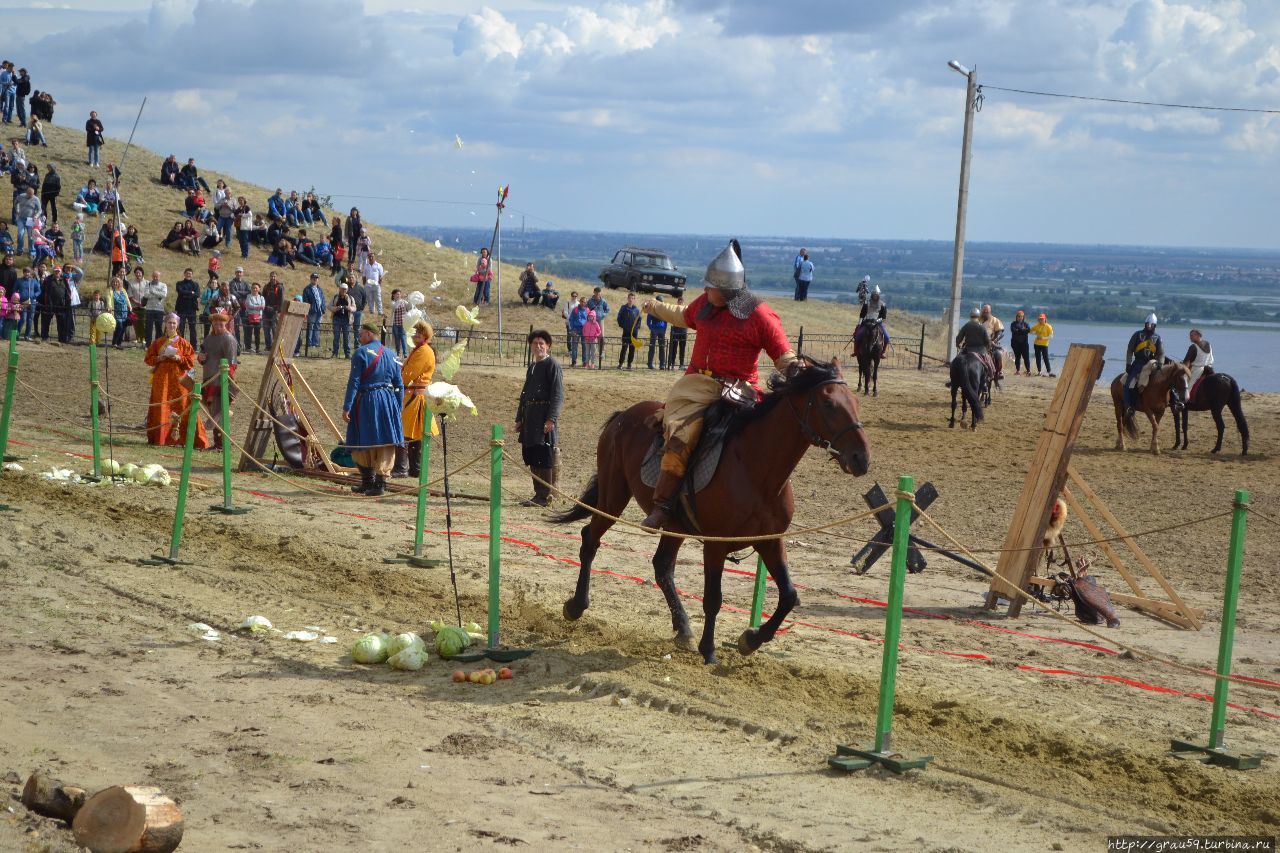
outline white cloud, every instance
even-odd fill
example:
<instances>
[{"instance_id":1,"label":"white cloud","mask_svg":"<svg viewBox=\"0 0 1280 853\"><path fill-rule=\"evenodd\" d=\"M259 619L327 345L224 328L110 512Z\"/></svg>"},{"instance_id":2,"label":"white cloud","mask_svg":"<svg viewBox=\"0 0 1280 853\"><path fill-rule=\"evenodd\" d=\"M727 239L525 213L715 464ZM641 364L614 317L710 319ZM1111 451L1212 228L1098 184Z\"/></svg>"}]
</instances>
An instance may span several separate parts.
<instances>
[{"instance_id":1,"label":"white cloud","mask_svg":"<svg viewBox=\"0 0 1280 853\"><path fill-rule=\"evenodd\" d=\"M459 23L454 40L454 53L460 56L477 52L490 61L505 54L514 58L519 57L522 47L522 42L516 25L499 12L489 7L484 7L479 12L466 15Z\"/></svg>"},{"instance_id":2,"label":"white cloud","mask_svg":"<svg viewBox=\"0 0 1280 853\"><path fill-rule=\"evenodd\" d=\"M1061 119L1048 113L1001 102L984 109L982 116L982 132L1000 140L1021 140L1040 145L1048 144L1052 140L1055 130Z\"/></svg>"}]
</instances>

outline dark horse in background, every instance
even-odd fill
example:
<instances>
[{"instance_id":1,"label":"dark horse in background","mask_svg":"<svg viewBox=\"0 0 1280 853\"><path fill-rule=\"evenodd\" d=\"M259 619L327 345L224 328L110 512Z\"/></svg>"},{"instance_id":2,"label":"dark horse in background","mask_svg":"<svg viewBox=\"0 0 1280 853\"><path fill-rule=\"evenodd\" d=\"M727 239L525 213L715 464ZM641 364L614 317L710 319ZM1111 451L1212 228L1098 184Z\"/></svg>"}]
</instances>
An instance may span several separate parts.
<instances>
[{"instance_id":1,"label":"dark horse in background","mask_svg":"<svg viewBox=\"0 0 1280 853\"><path fill-rule=\"evenodd\" d=\"M1248 456L1249 430L1241 404L1241 390L1235 379L1226 373L1210 373L1206 371L1195 390L1195 395L1180 412L1174 412L1175 438L1174 447L1186 450L1188 443L1188 411L1210 411L1217 429L1217 441L1210 453L1219 453L1222 447L1225 425L1222 415L1223 408L1229 408L1234 418L1241 440L1241 456Z\"/></svg>"},{"instance_id":2,"label":"dark horse in background","mask_svg":"<svg viewBox=\"0 0 1280 853\"><path fill-rule=\"evenodd\" d=\"M878 386L878 368L886 349L885 337L878 320L867 324L861 340L856 344L856 357L858 369L858 382L855 391L860 391L865 395L869 390L872 396L877 396Z\"/></svg>"},{"instance_id":3,"label":"dark horse in background","mask_svg":"<svg viewBox=\"0 0 1280 853\"><path fill-rule=\"evenodd\" d=\"M752 546L764 561L779 593L778 607L760 629L746 629L737 642L738 651L747 656L772 638L788 614L800 601L789 574L784 540L775 536L787 530L795 511L790 476L810 445L826 450L845 473L860 477L869 470L868 438L860 421L857 397L849 390L836 360L824 365L803 357L785 378L776 374L769 382L770 392L751 410L736 416L741 420L726 439L717 470L706 487L693 498L698 533L709 537L770 536L754 541L703 543L704 593L703 597L704 627L698 649L707 664L716 662L714 635L716 618L722 604L722 573L728 553ZM612 415L603 427L597 446L597 471L580 498L582 503L615 517L620 515L633 497L645 512L652 507L652 489L641 481L641 464L656 435L646 422L663 404L648 400ZM564 616L576 621L588 607L592 563L604 535L614 522L577 505L553 518L560 523L591 517L582 529L581 566L574 595L564 604ZM662 535L653 559L656 579L671 612L676 644L685 649L692 645L692 630L675 586L675 563L683 538ZM690 532L679 526L674 532Z\"/></svg>"},{"instance_id":4,"label":"dark horse in background","mask_svg":"<svg viewBox=\"0 0 1280 853\"><path fill-rule=\"evenodd\" d=\"M975 353L962 351L953 358L950 365L951 412L949 427L954 428L956 421L956 410L958 394L962 400L961 421L962 427L966 408L971 411L970 429L976 431L977 425L984 417L982 397L985 379L985 369L983 363Z\"/></svg>"}]
</instances>

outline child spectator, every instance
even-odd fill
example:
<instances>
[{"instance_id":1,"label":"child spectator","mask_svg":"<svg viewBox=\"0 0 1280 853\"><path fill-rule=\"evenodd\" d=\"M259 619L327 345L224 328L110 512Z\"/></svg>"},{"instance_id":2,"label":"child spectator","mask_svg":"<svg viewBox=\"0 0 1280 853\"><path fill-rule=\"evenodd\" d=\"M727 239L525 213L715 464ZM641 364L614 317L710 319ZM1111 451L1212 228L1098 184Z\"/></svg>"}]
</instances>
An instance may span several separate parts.
<instances>
[{"instance_id":1,"label":"child spectator","mask_svg":"<svg viewBox=\"0 0 1280 853\"><path fill-rule=\"evenodd\" d=\"M64 258L65 237L56 221L47 225L44 231L44 237L50 242L57 257Z\"/></svg>"},{"instance_id":2,"label":"child spectator","mask_svg":"<svg viewBox=\"0 0 1280 853\"><path fill-rule=\"evenodd\" d=\"M405 332L403 325L404 318L410 307L408 301L401 297L401 289L393 289L391 296L391 305L392 311L394 348L397 355L403 357L407 355Z\"/></svg>"},{"instance_id":3,"label":"child spectator","mask_svg":"<svg viewBox=\"0 0 1280 853\"><path fill-rule=\"evenodd\" d=\"M83 213L78 212L71 228L71 236L73 247L73 260L80 263L84 258L84 238L85 234L84 217Z\"/></svg>"},{"instance_id":4,"label":"child spectator","mask_svg":"<svg viewBox=\"0 0 1280 853\"><path fill-rule=\"evenodd\" d=\"M220 250L214 250L208 262L208 272L209 282L213 283L217 281L219 277L220 259Z\"/></svg>"},{"instance_id":5,"label":"child spectator","mask_svg":"<svg viewBox=\"0 0 1280 853\"><path fill-rule=\"evenodd\" d=\"M106 311L107 305L103 298L100 290L94 290L90 298L87 303L90 327L89 332L90 342L96 344L100 342L96 321L98 316Z\"/></svg>"},{"instance_id":6,"label":"child spectator","mask_svg":"<svg viewBox=\"0 0 1280 853\"><path fill-rule=\"evenodd\" d=\"M583 346L583 364L585 369L599 369L602 358L603 341L602 334L602 328L597 318L596 311L588 308L587 317L582 330Z\"/></svg>"}]
</instances>

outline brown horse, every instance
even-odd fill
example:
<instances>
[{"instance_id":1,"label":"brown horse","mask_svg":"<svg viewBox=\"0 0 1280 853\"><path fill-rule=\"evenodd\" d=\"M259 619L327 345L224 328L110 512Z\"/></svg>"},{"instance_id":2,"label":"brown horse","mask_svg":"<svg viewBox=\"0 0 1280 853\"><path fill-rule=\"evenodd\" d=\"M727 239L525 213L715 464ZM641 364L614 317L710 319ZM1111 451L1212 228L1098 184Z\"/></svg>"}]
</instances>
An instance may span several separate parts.
<instances>
[{"instance_id":1,"label":"brown horse","mask_svg":"<svg viewBox=\"0 0 1280 853\"><path fill-rule=\"evenodd\" d=\"M740 653L748 655L770 640L799 599L789 575L784 541L776 535L786 531L794 514L791 474L810 445L823 448L848 475L863 476L869 468L869 444L859 417L858 401L845 382L838 361L823 365L804 357L786 378L776 375L769 382L770 391L750 412L742 414L725 443L717 470L706 487L693 498L698 533L710 537L762 536L760 540L703 543L704 596L704 629L698 648L707 664L716 662L714 626L722 601L721 576L728 553L752 546L763 560L778 589L778 606L763 626L745 631L736 643ZM597 471L580 498L582 503L615 517L621 514L633 496L645 512L652 507L653 490L641 481L641 464L655 436L646 422L663 404L649 400L612 415L603 427L597 448ZM592 563L604 534L614 523L612 519L577 505L553 518L559 524L592 516L582 529L581 566L575 593L564 605L564 616L576 621L588 607ZM678 647L690 648L693 637L689 621L676 590L674 568L682 538L662 535L653 559L656 579L671 612ZM678 525L673 532L688 532Z\"/></svg>"},{"instance_id":2,"label":"brown horse","mask_svg":"<svg viewBox=\"0 0 1280 853\"><path fill-rule=\"evenodd\" d=\"M1151 451L1159 455L1159 424L1169 404L1171 388L1177 383L1181 383L1189 374L1188 368L1180 362L1171 362L1158 369L1138 395L1135 411L1146 414L1152 428ZM1126 418L1123 391L1126 374L1122 373L1113 380L1110 390L1114 405L1117 429L1116 450L1126 450L1125 436L1137 440L1138 434L1133 416Z\"/></svg>"}]
</instances>

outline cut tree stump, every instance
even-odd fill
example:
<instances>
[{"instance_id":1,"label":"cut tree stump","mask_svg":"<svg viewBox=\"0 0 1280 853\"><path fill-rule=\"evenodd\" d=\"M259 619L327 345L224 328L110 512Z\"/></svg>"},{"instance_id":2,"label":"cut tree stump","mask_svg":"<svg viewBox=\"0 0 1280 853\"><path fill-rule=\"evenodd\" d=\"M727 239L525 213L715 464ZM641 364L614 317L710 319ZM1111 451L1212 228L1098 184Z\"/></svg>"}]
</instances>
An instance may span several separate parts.
<instances>
[{"instance_id":1,"label":"cut tree stump","mask_svg":"<svg viewBox=\"0 0 1280 853\"><path fill-rule=\"evenodd\" d=\"M179 807L158 788L149 786L113 786L95 794L84 803L75 818L72 827L76 842L95 853L169 853L178 847L183 837L184 821Z\"/></svg>"},{"instance_id":2,"label":"cut tree stump","mask_svg":"<svg viewBox=\"0 0 1280 853\"><path fill-rule=\"evenodd\" d=\"M74 786L66 786L46 773L38 771L31 774L26 783L21 798L22 805L42 816L54 818L71 823L79 810L86 801L87 793L84 789Z\"/></svg>"}]
</instances>

